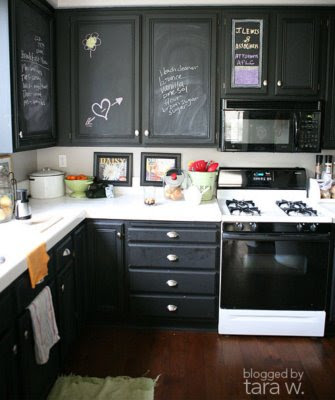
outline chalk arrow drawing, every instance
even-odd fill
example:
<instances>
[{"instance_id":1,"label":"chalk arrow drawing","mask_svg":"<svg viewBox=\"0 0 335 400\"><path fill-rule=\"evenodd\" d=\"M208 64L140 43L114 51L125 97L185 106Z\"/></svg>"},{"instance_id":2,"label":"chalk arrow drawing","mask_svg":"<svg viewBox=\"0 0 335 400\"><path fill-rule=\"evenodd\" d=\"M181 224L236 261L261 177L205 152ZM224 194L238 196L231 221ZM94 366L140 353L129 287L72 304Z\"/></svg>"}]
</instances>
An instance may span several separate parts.
<instances>
[{"instance_id":1,"label":"chalk arrow drawing","mask_svg":"<svg viewBox=\"0 0 335 400\"><path fill-rule=\"evenodd\" d=\"M118 97L120 98L116 98L114 103L111 105L113 106L117 104L120 105L122 103L123 99L123 97Z\"/></svg>"},{"instance_id":2,"label":"chalk arrow drawing","mask_svg":"<svg viewBox=\"0 0 335 400\"><path fill-rule=\"evenodd\" d=\"M95 117L90 117L86 120L85 125L87 127L91 127L93 126L92 122L93 122L94 119L95 121Z\"/></svg>"},{"instance_id":3,"label":"chalk arrow drawing","mask_svg":"<svg viewBox=\"0 0 335 400\"><path fill-rule=\"evenodd\" d=\"M111 101L107 98L102 99L100 103L93 103L91 107L93 113L96 117L90 117L86 120L85 125L87 127L92 127L93 125L92 123L95 119L97 117L102 118L106 120L108 120L108 114L110 110L110 108L116 105L120 105L123 101L123 97L118 97L120 98L115 98L115 100L111 105Z\"/></svg>"}]
</instances>

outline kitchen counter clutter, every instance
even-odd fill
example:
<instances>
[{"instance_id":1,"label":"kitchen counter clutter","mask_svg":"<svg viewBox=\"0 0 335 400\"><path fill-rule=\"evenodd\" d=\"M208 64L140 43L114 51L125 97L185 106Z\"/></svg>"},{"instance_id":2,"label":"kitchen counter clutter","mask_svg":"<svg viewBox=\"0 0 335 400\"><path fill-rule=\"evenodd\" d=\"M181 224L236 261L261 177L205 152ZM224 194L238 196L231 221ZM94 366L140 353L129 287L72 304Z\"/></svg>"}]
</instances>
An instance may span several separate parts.
<instances>
[{"instance_id":1,"label":"kitchen counter clutter","mask_svg":"<svg viewBox=\"0 0 335 400\"><path fill-rule=\"evenodd\" d=\"M5 259L0 268L0 293L5 288L27 269L26 264L26 255L44 241L48 251L86 218L97 219L136 220L154 221L217 222L221 221L221 214L216 199L203 203L198 206L191 206L185 201L174 202L164 199L163 194L159 195L156 206L146 206L143 201L143 194L139 192L120 194L111 199L76 199L67 196L55 199L41 200L30 200L32 211L32 219L25 222L14 220L0 225L0 234L1 238L0 253Z\"/></svg>"}]
</instances>

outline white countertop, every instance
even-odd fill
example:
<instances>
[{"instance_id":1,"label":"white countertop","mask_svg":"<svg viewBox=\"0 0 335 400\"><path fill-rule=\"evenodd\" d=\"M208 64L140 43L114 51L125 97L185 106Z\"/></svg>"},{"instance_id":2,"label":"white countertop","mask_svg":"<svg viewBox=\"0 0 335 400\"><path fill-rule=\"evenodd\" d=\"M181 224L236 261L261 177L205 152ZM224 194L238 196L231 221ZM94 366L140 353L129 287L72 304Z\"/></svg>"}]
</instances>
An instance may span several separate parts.
<instances>
[{"instance_id":1,"label":"white countertop","mask_svg":"<svg viewBox=\"0 0 335 400\"><path fill-rule=\"evenodd\" d=\"M0 267L0 293L27 269L26 256L39 245L45 241L48 251L86 218L112 219L125 220L205 222L220 222L222 217L216 198L209 202L205 202L197 206L191 205L184 200L178 201L166 200L159 191L157 204L153 206L144 205L142 193L128 191L127 193L121 194L112 199L75 199L68 196L49 200L30 200L32 211L32 219L25 222L16 220L0 224L0 256L4 256L6 260Z\"/></svg>"}]
</instances>

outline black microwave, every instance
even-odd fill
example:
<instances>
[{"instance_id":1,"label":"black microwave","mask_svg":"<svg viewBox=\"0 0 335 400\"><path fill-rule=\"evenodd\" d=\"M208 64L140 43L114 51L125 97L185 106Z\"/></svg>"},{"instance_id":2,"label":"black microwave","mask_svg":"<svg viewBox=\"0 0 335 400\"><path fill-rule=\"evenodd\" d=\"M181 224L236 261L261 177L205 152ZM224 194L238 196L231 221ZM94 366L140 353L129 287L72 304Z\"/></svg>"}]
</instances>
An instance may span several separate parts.
<instances>
[{"instance_id":1,"label":"black microwave","mask_svg":"<svg viewBox=\"0 0 335 400\"><path fill-rule=\"evenodd\" d=\"M321 150L321 101L312 102L290 101L273 101L269 100L265 101L253 100L233 100L223 99L221 102L221 151L268 152L307 152L316 153Z\"/></svg>"}]
</instances>

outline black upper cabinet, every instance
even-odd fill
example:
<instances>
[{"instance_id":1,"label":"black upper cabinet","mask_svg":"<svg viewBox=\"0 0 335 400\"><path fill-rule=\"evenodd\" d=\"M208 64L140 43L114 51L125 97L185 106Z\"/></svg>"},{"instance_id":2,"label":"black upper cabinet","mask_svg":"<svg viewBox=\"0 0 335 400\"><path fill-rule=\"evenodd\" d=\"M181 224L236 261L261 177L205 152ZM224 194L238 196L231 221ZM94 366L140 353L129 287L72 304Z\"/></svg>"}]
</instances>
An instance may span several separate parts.
<instances>
[{"instance_id":1,"label":"black upper cabinet","mask_svg":"<svg viewBox=\"0 0 335 400\"><path fill-rule=\"evenodd\" d=\"M266 15L253 11L224 15L224 36L225 50L223 56L224 73L222 75L222 91L223 97L244 96L273 97L290 98L294 97L317 98L322 97L322 89L320 85L320 58L322 54L320 43L321 33L321 18L317 12L305 12L293 11L289 14L274 12L270 12Z\"/></svg>"},{"instance_id":2,"label":"black upper cabinet","mask_svg":"<svg viewBox=\"0 0 335 400\"><path fill-rule=\"evenodd\" d=\"M162 13L158 15L152 15L148 14L144 16L143 53L142 96L143 94L142 125L143 143L147 145L212 145L215 141L215 113L216 61L216 38L217 18L215 14L208 14L204 12L200 14L183 12L178 14Z\"/></svg>"},{"instance_id":3,"label":"black upper cabinet","mask_svg":"<svg viewBox=\"0 0 335 400\"><path fill-rule=\"evenodd\" d=\"M135 144L139 142L139 104L138 100L139 92L138 76L139 72L139 18L131 15L117 16L107 15L101 16L75 16L71 18L71 75L72 143L78 145Z\"/></svg>"},{"instance_id":4,"label":"black upper cabinet","mask_svg":"<svg viewBox=\"0 0 335 400\"><path fill-rule=\"evenodd\" d=\"M45 4L37 0L15 0L11 3L11 44L13 72L12 78L13 98L13 134L14 150L18 151L53 146L56 142L54 114L54 103L55 99L53 54L54 48L53 39L53 10Z\"/></svg>"},{"instance_id":5,"label":"black upper cabinet","mask_svg":"<svg viewBox=\"0 0 335 400\"><path fill-rule=\"evenodd\" d=\"M319 75L320 31L320 17L316 15L293 15L291 13L278 15L277 22L276 70L275 95L282 95L305 96L317 96L319 91Z\"/></svg>"},{"instance_id":6,"label":"black upper cabinet","mask_svg":"<svg viewBox=\"0 0 335 400\"><path fill-rule=\"evenodd\" d=\"M237 94L242 95L261 94L266 95L268 92L268 57L269 17L267 14L250 12L244 12L229 14L224 13L223 17L224 25L223 29L225 50L221 52L221 61L225 72L222 77L223 87L225 94Z\"/></svg>"}]
</instances>

